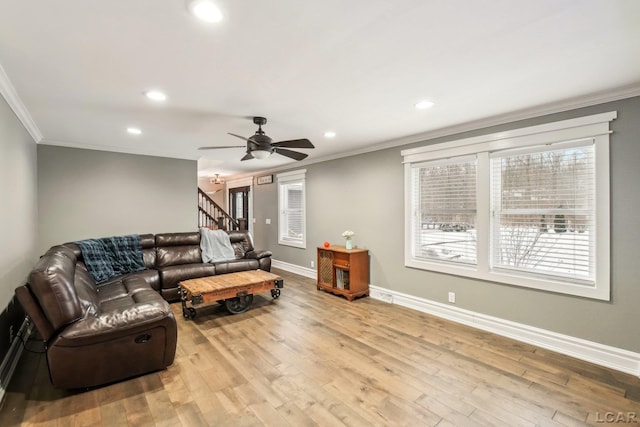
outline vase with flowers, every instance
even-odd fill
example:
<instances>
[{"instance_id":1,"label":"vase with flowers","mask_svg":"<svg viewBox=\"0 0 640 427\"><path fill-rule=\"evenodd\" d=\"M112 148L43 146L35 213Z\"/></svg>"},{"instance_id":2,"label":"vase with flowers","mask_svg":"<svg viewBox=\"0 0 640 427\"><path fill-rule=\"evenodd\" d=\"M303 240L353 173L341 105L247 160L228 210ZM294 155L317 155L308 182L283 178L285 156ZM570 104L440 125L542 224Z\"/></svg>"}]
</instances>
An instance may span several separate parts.
<instances>
[{"instance_id":1,"label":"vase with flowers","mask_svg":"<svg viewBox=\"0 0 640 427\"><path fill-rule=\"evenodd\" d=\"M352 238L355 234L354 232L350 230L347 230L342 233L342 236L346 239L345 246L347 250L351 250L352 248Z\"/></svg>"}]
</instances>

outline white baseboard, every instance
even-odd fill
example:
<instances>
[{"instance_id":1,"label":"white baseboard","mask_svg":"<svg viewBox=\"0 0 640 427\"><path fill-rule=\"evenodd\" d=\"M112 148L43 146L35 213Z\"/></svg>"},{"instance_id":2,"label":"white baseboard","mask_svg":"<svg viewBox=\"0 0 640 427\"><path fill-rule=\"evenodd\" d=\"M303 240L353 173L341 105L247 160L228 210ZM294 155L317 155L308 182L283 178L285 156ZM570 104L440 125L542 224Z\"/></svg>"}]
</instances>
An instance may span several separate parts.
<instances>
[{"instance_id":1,"label":"white baseboard","mask_svg":"<svg viewBox=\"0 0 640 427\"><path fill-rule=\"evenodd\" d=\"M315 279L317 278L317 270L292 264L272 259L272 266L283 270L303 276L308 278Z\"/></svg>"},{"instance_id":2,"label":"white baseboard","mask_svg":"<svg viewBox=\"0 0 640 427\"><path fill-rule=\"evenodd\" d=\"M463 309L453 306L374 286L370 286L370 298L410 308L436 316L530 344L633 375L640 377L640 354L626 350L550 331Z\"/></svg>"},{"instance_id":3,"label":"white baseboard","mask_svg":"<svg viewBox=\"0 0 640 427\"><path fill-rule=\"evenodd\" d=\"M11 379L23 351L23 346L20 339L14 339L4 359L0 365L0 402L2 402ZM20 328L19 333L20 337L29 337L31 332L30 324L27 318L25 318Z\"/></svg>"},{"instance_id":4,"label":"white baseboard","mask_svg":"<svg viewBox=\"0 0 640 427\"><path fill-rule=\"evenodd\" d=\"M562 334L531 326L483 314L376 286L370 285L370 297L385 302L399 305L473 327L583 360L636 376L640 378L640 354L626 350ZM316 270L280 261L272 260L272 266L313 279L317 277Z\"/></svg>"}]
</instances>

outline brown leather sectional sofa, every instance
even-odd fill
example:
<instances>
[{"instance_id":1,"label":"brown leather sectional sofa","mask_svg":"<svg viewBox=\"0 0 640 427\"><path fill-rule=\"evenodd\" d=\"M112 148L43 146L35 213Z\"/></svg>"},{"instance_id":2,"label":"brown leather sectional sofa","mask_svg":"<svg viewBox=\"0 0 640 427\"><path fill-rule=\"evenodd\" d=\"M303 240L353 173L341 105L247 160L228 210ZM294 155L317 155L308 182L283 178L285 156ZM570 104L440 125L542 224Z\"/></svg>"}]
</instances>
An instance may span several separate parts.
<instances>
[{"instance_id":1,"label":"brown leather sectional sofa","mask_svg":"<svg viewBox=\"0 0 640 427\"><path fill-rule=\"evenodd\" d=\"M165 368L173 363L177 341L176 321L167 302L179 300L178 283L185 279L256 269L271 271L271 251L255 251L250 233L233 231L229 235L236 259L212 264L202 263L199 232L140 235L141 239L145 270L115 277L97 286L84 265L80 248L72 242L50 248L41 258L30 274L27 284L16 289L17 296L45 344L48 367L53 385L60 388L82 388L100 385Z\"/></svg>"}]
</instances>

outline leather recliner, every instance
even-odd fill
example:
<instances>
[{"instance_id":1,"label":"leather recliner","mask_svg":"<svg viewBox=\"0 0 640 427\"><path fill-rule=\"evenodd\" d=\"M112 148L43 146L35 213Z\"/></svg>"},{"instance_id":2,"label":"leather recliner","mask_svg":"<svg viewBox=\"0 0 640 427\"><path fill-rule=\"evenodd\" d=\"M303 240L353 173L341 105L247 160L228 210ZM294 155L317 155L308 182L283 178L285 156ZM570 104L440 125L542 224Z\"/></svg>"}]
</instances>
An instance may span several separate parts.
<instances>
[{"instance_id":1,"label":"leather recliner","mask_svg":"<svg viewBox=\"0 0 640 427\"><path fill-rule=\"evenodd\" d=\"M45 344L47 361L51 380L54 386L61 388L80 388L91 387L165 368L173 363L177 341L177 331L176 322L168 303L151 287L142 274L129 274L97 287L82 262L78 262L73 251L67 247L55 246L43 256L29 275L28 284L16 289L17 297L32 320Z\"/></svg>"}]
</instances>

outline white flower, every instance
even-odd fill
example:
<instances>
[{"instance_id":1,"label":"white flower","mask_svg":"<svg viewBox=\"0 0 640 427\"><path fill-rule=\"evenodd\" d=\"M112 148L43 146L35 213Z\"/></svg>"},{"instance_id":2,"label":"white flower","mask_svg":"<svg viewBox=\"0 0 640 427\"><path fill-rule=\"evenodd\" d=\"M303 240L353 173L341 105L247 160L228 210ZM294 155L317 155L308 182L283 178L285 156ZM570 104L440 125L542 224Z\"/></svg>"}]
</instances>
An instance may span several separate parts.
<instances>
[{"instance_id":1,"label":"white flower","mask_svg":"<svg viewBox=\"0 0 640 427\"><path fill-rule=\"evenodd\" d=\"M349 239L355 234L354 232L350 230L347 230L342 233L342 236L348 239Z\"/></svg>"}]
</instances>

